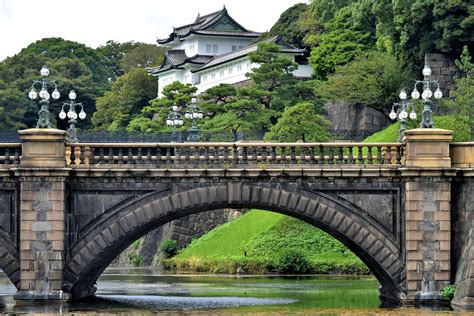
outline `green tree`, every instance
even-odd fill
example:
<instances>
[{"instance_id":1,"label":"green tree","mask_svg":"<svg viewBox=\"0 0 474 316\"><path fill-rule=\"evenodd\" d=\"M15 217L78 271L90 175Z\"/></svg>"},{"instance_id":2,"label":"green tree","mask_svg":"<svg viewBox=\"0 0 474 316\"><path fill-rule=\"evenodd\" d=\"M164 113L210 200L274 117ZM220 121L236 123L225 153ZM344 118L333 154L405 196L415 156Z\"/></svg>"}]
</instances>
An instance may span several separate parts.
<instances>
[{"instance_id":1,"label":"green tree","mask_svg":"<svg viewBox=\"0 0 474 316\"><path fill-rule=\"evenodd\" d=\"M265 140L270 140L284 142L293 142L326 141L330 140L330 135L328 131L331 123L315 112L314 104L308 103L299 103L297 104L286 108L281 117L276 124L271 127L269 132L265 136Z\"/></svg>"},{"instance_id":2,"label":"green tree","mask_svg":"<svg viewBox=\"0 0 474 316\"><path fill-rule=\"evenodd\" d=\"M135 43L135 47L129 51L124 54L120 61L120 64L125 72L127 72L131 69L138 67L144 68L159 65L163 61L166 48L157 46L153 44L139 43Z\"/></svg>"},{"instance_id":3,"label":"green tree","mask_svg":"<svg viewBox=\"0 0 474 316\"><path fill-rule=\"evenodd\" d=\"M164 123L173 105L177 105L183 108L190 103L192 96L196 93L197 88L189 84L184 84L176 81L164 87L162 93L164 97L152 99L147 106L143 107L139 115L132 119L128 125L127 129L147 132L158 131L166 131L171 129ZM154 82L156 92L156 81L155 84Z\"/></svg>"},{"instance_id":4,"label":"green tree","mask_svg":"<svg viewBox=\"0 0 474 316\"><path fill-rule=\"evenodd\" d=\"M351 13L347 6L338 12L334 20L328 26L328 31L318 36L317 45L312 49L309 61L313 68L315 77L322 80L335 71L336 67L347 63L353 59L359 53L370 48L370 44L368 40L370 33L365 33L358 30L350 23Z\"/></svg>"},{"instance_id":5,"label":"green tree","mask_svg":"<svg viewBox=\"0 0 474 316\"><path fill-rule=\"evenodd\" d=\"M471 59L467 46L465 46L459 60L456 60L456 65L465 73L465 77L460 77L455 80L456 85L454 90L451 93L451 98L443 100L443 104L452 110L453 114L456 118L456 120L467 132L471 141L474 140L474 81L472 78L474 71L474 64Z\"/></svg>"},{"instance_id":6,"label":"green tree","mask_svg":"<svg viewBox=\"0 0 474 316\"><path fill-rule=\"evenodd\" d=\"M283 12L278 20L272 27L269 32L265 33L265 37L279 35L286 41L296 47L304 47L303 40L307 32L303 25L300 23L301 15L305 12L309 10L309 5L302 3L298 3L289 8Z\"/></svg>"},{"instance_id":7,"label":"green tree","mask_svg":"<svg viewBox=\"0 0 474 316\"><path fill-rule=\"evenodd\" d=\"M62 129L66 129L67 121L57 120L62 102L67 101L68 91L74 89L78 96L77 102L82 102L88 116L85 120L78 123L79 128L88 128L92 125L90 118L95 109L95 99L110 85L105 75L106 67L99 64L102 59L94 50L81 44L57 38L47 38L31 44L19 53L0 62L0 83L2 92L0 96L0 104L6 116L0 122L0 129L32 127L36 125L38 108L38 102L29 100L27 95L33 81L42 79L38 72L44 64L51 70L48 79L56 81L62 97L56 101L51 100L50 110L53 125Z\"/></svg>"},{"instance_id":8,"label":"green tree","mask_svg":"<svg viewBox=\"0 0 474 316\"><path fill-rule=\"evenodd\" d=\"M126 74L122 76L113 84L112 89L103 96L97 99L97 110L94 114L92 120L96 130L122 130L126 129L128 125L156 95L157 91L156 78L148 76L145 70L141 68L136 68L131 70Z\"/></svg>"},{"instance_id":9,"label":"green tree","mask_svg":"<svg viewBox=\"0 0 474 316\"><path fill-rule=\"evenodd\" d=\"M333 75L329 76L327 81L318 88L318 92L327 100L334 101L343 100L353 105L367 105L379 109L388 113L392 105L397 99L400 89L405 88L412 78L411 70L405 65L390 54L378 52L370 52L357 56L355 60L339 68Z\"/></svg>"}]
</instances>

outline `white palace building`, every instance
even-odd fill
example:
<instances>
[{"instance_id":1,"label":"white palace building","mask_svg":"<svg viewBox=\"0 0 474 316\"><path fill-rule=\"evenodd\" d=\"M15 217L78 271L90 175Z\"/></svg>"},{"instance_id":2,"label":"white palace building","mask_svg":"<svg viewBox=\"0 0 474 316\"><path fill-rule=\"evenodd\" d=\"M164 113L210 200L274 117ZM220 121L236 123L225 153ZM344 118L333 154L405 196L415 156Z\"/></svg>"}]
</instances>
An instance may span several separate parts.
<instances>
[{"instance_id":1,"label":"white palace building","mask_svg":"<svg viewBox=\"0 0 474 316\"><path fill-rule=\"evenodd\" d=\"M249 31L232 18L225 7L220 11L197 17L193 23L174 28L168 38L156 41L161 45L165 45L170 48L165 54L165 59L159 67L147 68L148 73L158 78L158 97L162 97L162 91L165 86L175 81L183 83L189 83L197 87L199 94L210 88L222 83L233 84L247 80L246 73L259 65L250 62L248 54L258 49L258 39L261 33ZM306 78L311 77L312 69L307 63L304 50L293 47L277 35L262 41L277 43L281 48L281 52L292 58L299 66L294 72L295 76Z\"/></svg>"}]
</instances>

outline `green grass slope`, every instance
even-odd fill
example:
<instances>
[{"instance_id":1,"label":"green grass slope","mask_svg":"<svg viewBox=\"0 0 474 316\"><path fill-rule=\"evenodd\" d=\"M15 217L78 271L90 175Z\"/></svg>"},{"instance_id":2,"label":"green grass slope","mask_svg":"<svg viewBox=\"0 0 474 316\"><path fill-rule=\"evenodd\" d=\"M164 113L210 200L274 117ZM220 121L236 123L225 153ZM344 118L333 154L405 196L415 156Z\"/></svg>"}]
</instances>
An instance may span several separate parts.
<instances>
[{"instance_id":1,"label":"green grass slope","mask_svg":"<svg viewBox=\"0 0 474 316\"><path fill-rule=\"evenodd\" d=\"M343 245L335 239L311 225L294 218L279 214L265 211L252 210L233 221L218 227L200 238L195 240L175 257L165 261L165 265L170 268L185 271L219 273L234 273L240 269L248 273L260 273L280 271L281 267L291 260L291 264L303 264L301 271L315 273L365 273L369 272L363 263Z\"/></svg>"}]
</instances>

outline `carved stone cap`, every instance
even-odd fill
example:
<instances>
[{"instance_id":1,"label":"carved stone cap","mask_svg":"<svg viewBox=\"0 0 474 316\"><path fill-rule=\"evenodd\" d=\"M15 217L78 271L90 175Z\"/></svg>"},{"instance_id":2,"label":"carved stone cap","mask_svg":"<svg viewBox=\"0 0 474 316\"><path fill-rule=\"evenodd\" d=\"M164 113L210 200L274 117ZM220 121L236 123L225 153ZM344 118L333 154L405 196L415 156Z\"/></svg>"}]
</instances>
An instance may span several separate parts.
<instances>
[{"instance_id":1,"label":"carved stone cap","mask_svg":"<svg viewBox=\"0 0 474 316\"><path fill-rule=\"evenodd\" d=\"M451 168L451 161L449 148L452 138L453 132L449 130L439 129L414 129L405 131L403 140L406 145L405 166L408 168Z\"/></svg>"},{"instance_id":2,"label":"carved stone cap","mask_svg":"<svg viewBox=\"0 0 474 316\"><path fill-rule=\"evenodd\" d=\"M20 162L20 168L64 168L66 165L65 153L66 135L66 131L55 129L28 129L19 131L20 138L22 143L22 156Z\"/></svg>"}]
</instances>

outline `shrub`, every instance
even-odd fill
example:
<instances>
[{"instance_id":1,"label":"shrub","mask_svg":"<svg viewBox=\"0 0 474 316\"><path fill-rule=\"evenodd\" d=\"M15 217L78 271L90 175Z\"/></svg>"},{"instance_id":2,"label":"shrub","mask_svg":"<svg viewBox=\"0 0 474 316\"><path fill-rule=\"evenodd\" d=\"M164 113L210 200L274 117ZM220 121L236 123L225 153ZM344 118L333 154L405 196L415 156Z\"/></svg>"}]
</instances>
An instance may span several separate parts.
<instances>
[{"instance_id":1,"label":"shrub","mask_svg":"<svg viewBox=\"0 0 474 316\"><path fill-rule=\"evenodd\" d=\"M446 299L451 301L454 297L455 291L455 287L454 285L450 285L445 287L441 290L441 293L442 297Z\"/></svg>"},{"instance_id":2,"label":"shrub","mask_svg":"<svg viewBox=\"0 0 474 316\"><path fill-rule=\"evenodd\" d=\"M166 240L161 244L160 249L166 258L170 258L174 256L178 253L179 248L176 241L172 240Z\"/></svg>"},{"instance_id":3,"label":"shrub","mask_svg":"<svg viewBox=\"0 0 474 316\"><path fill-rule=\"evenodd\" d=\"M311 264L303 253L299 251L295 250L286 250L281 253L278 260L276 267L278 272L283 273L308 273L311 269Z\"/></svg>"},{"instance_id":4,"label":"shrub","mask_svg":"<svg viewBox=\"0 0 474 316\"><path fill-rule=\"evenodd\" d=\"M141 265L143 261L143 258L138 255L138 254L131 252L129 254L128 252L129 261L133 266L137 267Z\"/></svg>"}]
</instances>

